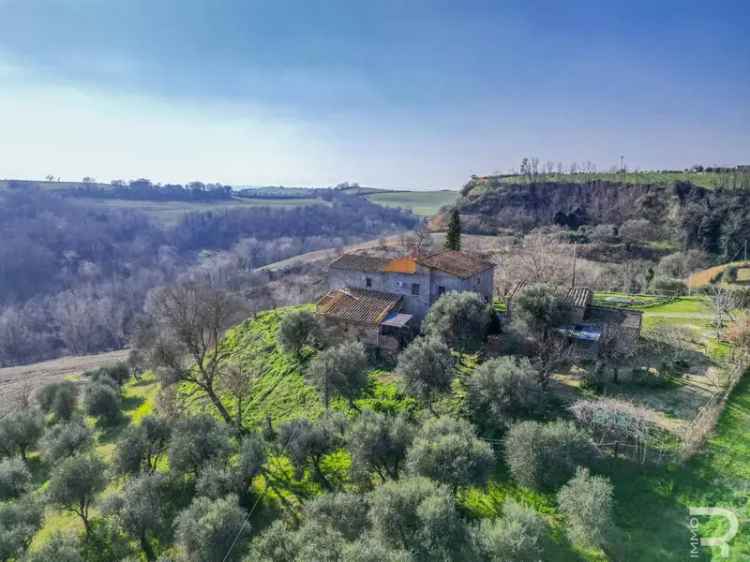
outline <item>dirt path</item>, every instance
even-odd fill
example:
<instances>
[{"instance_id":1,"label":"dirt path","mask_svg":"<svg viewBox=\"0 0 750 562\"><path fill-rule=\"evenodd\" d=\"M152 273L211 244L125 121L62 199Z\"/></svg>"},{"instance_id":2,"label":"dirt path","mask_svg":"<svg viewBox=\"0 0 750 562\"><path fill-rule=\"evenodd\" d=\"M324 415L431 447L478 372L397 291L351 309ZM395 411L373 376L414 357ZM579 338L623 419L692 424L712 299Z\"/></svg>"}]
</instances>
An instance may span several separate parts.
<instances>
[{"instance_id":1,"label":"dirt path","mask_svg":"<svg viewBox=\"0 0 750 562\"><path fill-rule=\"evenodd\" d=\"M14 407L20 397L24 395L30 389L34 390L46 384L62 380L68 376L77 374L106 365L126 360L128 353L128 349L93 355L64 357L38 363L14 367L0 368L0 416L5 414Z\"/></svg>"}]
</instances>

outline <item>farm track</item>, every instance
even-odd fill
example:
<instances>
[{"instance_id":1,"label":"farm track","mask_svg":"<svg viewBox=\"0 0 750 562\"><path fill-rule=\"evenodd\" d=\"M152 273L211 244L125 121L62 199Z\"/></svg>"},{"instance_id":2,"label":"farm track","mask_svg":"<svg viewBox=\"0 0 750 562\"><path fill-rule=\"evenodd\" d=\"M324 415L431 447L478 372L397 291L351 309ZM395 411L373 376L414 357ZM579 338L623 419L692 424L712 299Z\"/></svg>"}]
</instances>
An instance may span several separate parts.
<instances>
[{"instance_id":1,"label":"farm track","mask_svg":"<svg viewBox=\"0 0 750 562\"><path fill-rule=\"evenodd\" d=\"M0 416L7 414L27 392L35 390L47 384L63 380L67 377L127 359L129 351L126 349L99 354L80 356L70 356L28 365L0 368Z\"/></svg>"}]
</instances>

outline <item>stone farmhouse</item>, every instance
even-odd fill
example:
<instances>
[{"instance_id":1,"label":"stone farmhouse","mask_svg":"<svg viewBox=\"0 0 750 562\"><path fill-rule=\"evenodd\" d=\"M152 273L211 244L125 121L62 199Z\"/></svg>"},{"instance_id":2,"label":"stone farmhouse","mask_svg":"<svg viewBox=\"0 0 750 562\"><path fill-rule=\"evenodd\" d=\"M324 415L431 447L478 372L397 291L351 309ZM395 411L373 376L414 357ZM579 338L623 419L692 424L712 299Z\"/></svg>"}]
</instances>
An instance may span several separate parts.
<instances>
[{"instance_id":1,"label":"stone farmhouse","mask_svg":"<svg viewBox=\"0 0 750 562\"><path fill-rule=\"evenodd\" d=\"M472 291L478 293L489 303L494 295L494 264L467 253L456 251L444 251L439 253L421 257L406 256L395 258L376 257L364 254L345 254L329 265L329 291L317 304L317 313L327 324L335 324L343 334L387 351L396 352L416 333L421 322L434 302L447 291Z\"/></svg>"}]
</instances>

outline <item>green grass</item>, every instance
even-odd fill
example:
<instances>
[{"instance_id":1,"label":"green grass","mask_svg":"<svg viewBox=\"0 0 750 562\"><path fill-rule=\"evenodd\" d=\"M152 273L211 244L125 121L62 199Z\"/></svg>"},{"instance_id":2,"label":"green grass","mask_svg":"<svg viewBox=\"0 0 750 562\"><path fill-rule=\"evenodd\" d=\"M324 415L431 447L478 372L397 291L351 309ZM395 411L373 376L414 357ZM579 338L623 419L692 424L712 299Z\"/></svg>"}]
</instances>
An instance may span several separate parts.
<instances>
[{"instance_id":1,"label":"green grass","mask_svg":"<svg viewBox=\"0 0 750 562\"><path fill-rule=\"evenodd\" d=\"M389 207L398 207L412 210L416 215L423 216L431 216L437 214L441 207L455 203L459 196L459 193L455 191L442 190L438 191L416 191L382 192L366 195L369 200L378 204Z\"/></svg>"},{"instance_id":2,"label":"green grass","mask_svg":"<svg viewBox=\"0 0 750 562\"><path fill-rule=\"evenodd\" d=\"M72 198L68 200L77 205L94 209L116 209L131 210L141 212L161 223L168 226L176 224L185 215L192 212L221 211L228 209L237 209L268 206L279 207L294 207L317 204L325 204L322 200L310 198L288 199L257 199L236 197L231 200L214 202L148 201L141 201L117 199Z\"/></svg>"},{"instance_id":3,"label":"green grass","mask_svg":"<svg viewBox=\"0 0 750 562\"><path fill-rule=\"evenodd\" d=\"M656 184L661 185L672 185L678 182L689 182L701 187L712 189L724 186L732 186L732 174L726 174L702 172L664 172L644 171L642 172L604 172L571 174L556 174L546 175L535 181L545 181L573 183L587 183L591 181L606 181L642 185ZM528 182L527 176L516 175L492 178L502 183L515 184ZM744 174L746 182L748 174Z\"/></svg>"}]
</instances>

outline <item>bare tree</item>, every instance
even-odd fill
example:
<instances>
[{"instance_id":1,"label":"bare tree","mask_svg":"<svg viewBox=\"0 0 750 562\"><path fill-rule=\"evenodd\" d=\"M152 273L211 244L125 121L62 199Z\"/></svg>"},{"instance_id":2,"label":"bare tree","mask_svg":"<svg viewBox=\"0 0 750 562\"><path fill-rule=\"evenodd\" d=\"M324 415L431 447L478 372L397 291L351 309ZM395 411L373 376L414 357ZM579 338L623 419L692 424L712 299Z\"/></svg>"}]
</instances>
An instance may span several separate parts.
<instances>
[{"instance_id":1,"label":"bare tree","mask_svg":"<svg viewBox=\"0 0 750 562\"><path fill-rule=\"evenodd\" d=\"M246 402L252 391L252 383L260 376L260 365L255 363L249 366L244 365L237 363L226 366L223 374L220 380L220 389L227 393L234 399L235 409L235 423L238 432L243 433L243 418Z\"/></svg>"},{"instance_id":2,"label":"bare tree","mask_svg":"<svg viewBox=\"0 0 750 562\"><path fill-rule=\"evenodd\" d=\"M734 319L734 311L738 305L736 296L733 291L720 285L713 286L709 295L709 300L713 315L713 324L716 330L716 338L720 339L723 330L726 326L728 322Z\"/></svg>"},{"instance_id":3,"label":"bare tree","mask_svg":"<svg viewBox=\"0 0 750 562\"><path fill-rule=\"evenodd\" d=\"M227 292L197 283L187 283L179 285L160 288L151 293L147 305L151 318L150 329L140 333L135 342L136 346L143 348L152 365L157 368L166 384L186 382L194 386L192 392L199 392L204 394L228 424L234 423L232 417L219 395L221 378L225 373L225 363L234 351L224 338L225 330L244 316L244 304Z\"/></svg>"}]
</instances>

